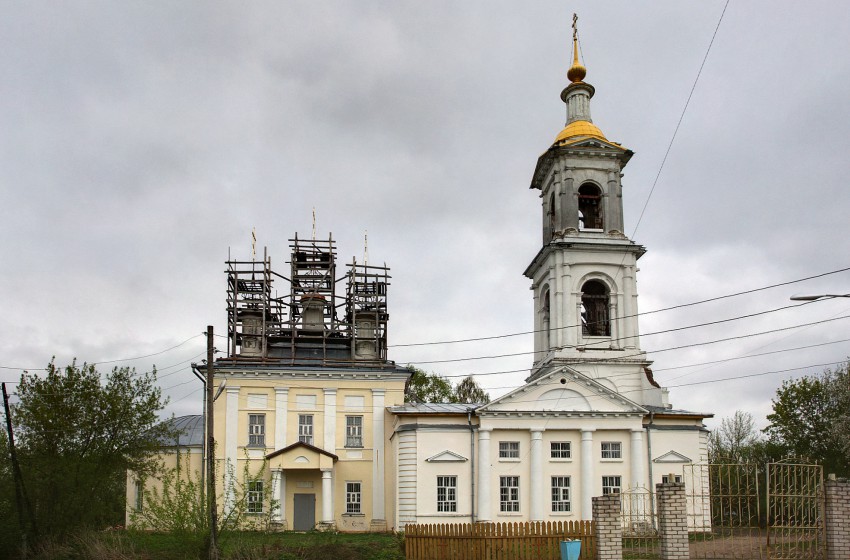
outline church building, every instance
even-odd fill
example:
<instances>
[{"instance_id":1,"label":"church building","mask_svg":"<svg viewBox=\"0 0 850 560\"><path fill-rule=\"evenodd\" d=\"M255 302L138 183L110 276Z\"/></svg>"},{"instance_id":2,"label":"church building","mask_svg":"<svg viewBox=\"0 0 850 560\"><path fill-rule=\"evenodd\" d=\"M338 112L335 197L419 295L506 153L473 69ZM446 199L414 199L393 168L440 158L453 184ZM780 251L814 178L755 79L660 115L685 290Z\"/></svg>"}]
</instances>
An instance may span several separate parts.
<instances>
[{"instance_id":1,"label":"church building","mask_svg":"<svg viewBox=\"0 0 850 560\"><path fill-rule=\"evenodd\" d=\"M592 496L652 488L671 474L682 476L684 464L707 462L707 432L702 421L712 414L672 409L666 390L655 382L639 338L636 263L646 250L625 236L622 175L633 152L606 137L591 119L590 102L595 92L580 61L574 33L573 60L561 98L566 105L566 124L537 162L529 186L541 199L541 246L523 273L532 283L534 323L534 360L524 385L484 405L405 402L405 386L412 372L391 362L387 354L389 269L355 261L339 273L334 239L291 239L287 272L275 271L267 254L259 260L227 262L228 351L214 365L216 385L225 384L214 408L218 493L226 511L241 501L247 515L267 519L272 528L306 530L316 527L350 531L399 530L412 523L590 519ZM128 505L141 508L144 483L129 474ZM200 466L200 453L185 440L168 447L168 457L184 448Z\"/></svg>"}]
</instances>

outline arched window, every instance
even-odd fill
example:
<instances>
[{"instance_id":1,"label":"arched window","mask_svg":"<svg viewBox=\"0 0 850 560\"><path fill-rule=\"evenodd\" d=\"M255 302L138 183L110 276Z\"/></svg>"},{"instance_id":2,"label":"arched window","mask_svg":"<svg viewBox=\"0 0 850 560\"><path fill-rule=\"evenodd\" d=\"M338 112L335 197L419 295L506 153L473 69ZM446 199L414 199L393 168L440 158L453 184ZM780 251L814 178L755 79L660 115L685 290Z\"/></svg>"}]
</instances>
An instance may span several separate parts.
<instances>
[{"instance_id":1,"label":"arched window","mask_svg":"<svg viewBox=\"0 0 850 560\"><path fill-rule=\"evenodd\" d=\"M556 226L557 224L556 201L555 193L553 192L550 197L549 204L549 210L548 214L549 218L549 229L553 236L557 228Z\"/></svg>"},{"instance_id":2,"label":"arched window","mask_svg":"<svg viewBox=\"0 0 850 560\"><path fill-rule=\"evenodd\" d=\"M585 183L579 189L578 201L579 213L579 221L580 229L603 229L602 200L601 192L599 188L593 184Z\"/></svg>"},{"instance_id":3,"label":"arched window","mask_svg":"<svg viewBox=\"0 0 850 560\"><path fill-rule=\"evenodd\" d=\"M550 292L547 288L543 294L542 298L541 313L542 325L543 347L544 351L548 351L551 345L550 338L550 309L551 311L550 302Z\"/></svg>"},{"instance_id":4,"label":"arched window","mask_svg":"<svg viewBox=\"0 0 850 560\"><path fill-rule=\"evenodd\" d=\"M605 284L597 280L589 280L582 287L582 294L581 298L582 304L582 333L586 336L610 336L609 301L609 290Z\"/></svg>"}]
</instances>

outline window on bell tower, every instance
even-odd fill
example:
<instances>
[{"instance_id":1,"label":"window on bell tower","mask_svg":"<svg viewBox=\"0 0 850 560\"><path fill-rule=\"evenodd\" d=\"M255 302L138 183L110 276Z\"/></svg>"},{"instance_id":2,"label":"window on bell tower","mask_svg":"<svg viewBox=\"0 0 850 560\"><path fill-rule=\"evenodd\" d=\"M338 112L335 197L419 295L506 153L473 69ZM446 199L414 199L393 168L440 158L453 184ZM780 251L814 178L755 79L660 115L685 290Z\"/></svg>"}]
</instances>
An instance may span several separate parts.
<instances>
[{"instance_id":1,"label":"window on bell tower","mask_svg":"<svg viewBox=\"0 0 850 560\"><path fill-rule=\"evenodd\" d=\"M609 301L609 290L605 284L597 280L589 280L582 287L582 294L581 298L582 304L581 318L582 326L582 334L586 336L610 336Z\"/></svg>"},{"instance_id":2,"label":"window on bell tower","mask_svg":"<svg viewBox=\"0 0 850 560\"><path fill-rule=\"evenodd\" d=\"M553 192L550 197L549 204L549 209L548 213L549 219L549 230L553 236L557 229L557 223L556 200L555 193Z\"/></svg>"},{"instance_id":3,"label":"window on bell tower","mask_svg":"<svg viewBox=\"0 0 850 560\"><path fill-rule=\"evenodd\" d=\"M548 288L544 292L542 300L541 313L542 311L542 323L543 347L544 351L548 351L551 345L550 332L550 312L551 308L550 299L550 292Z\"/></svg>"},{"instance_id":4,"label":"window on bell tower","mask_svg":"<svg viewBox=\"0 0 850 560\"><path fill-rule=\"evenodd\" d=\"M578 197L579 217L579 225L581 230L594 229L603 229L602 198L600 189L596 185L585 183L579 189Z\"/></svg>"}]
</instances>

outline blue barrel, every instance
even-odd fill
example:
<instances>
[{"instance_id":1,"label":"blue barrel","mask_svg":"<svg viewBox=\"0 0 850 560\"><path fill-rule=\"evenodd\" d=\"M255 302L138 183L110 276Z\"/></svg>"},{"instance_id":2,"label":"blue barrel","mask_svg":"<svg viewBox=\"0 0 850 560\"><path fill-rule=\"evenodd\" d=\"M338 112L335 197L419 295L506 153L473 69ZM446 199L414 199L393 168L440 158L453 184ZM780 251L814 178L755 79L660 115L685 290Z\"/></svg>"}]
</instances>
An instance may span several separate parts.
<instances>
[{"instance_id":1,"label":"blue barrel","mask_svg":"<svg viewBox=\"0 0 850 560\"><path fill-rule=\"evenodd\" d=\"M561 560L578 560L580 555L581 547L581 541L579 540L560 541L560 550Z\"/></svg>"}]
</instances>

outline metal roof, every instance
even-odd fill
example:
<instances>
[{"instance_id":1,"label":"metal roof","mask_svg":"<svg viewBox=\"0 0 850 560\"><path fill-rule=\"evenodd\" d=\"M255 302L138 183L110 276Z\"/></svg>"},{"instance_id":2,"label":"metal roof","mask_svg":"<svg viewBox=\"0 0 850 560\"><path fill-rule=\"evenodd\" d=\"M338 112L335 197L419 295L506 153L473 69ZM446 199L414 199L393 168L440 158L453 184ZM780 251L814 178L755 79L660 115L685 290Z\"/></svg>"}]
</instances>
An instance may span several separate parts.
<instances>
[{"instance_id":1,"label":"metal roof","mask_svg":"<svg viewBox=\"0 0 850 560\"><path fill-rule=\"evenodd\" d=\"M174 438L166 438L160 441L165 447L188 446L202 446L204 438L204 417L201 415L188 415L177 417L166 420L163 424L174 430L179 434Z\"/></svg>"},{"instance_id":2,"label":"metal roof","mask_svg":"<svg viewBox=\"0 0 850 560\"><path fill-rule=\"evenodd\" d=\"M480 403L467 404L463 403L405 403L404 405L392 407L391 412L398 414L466 414L469 409L475 409L483 405Z\"/></svg>"}]
</instances>

